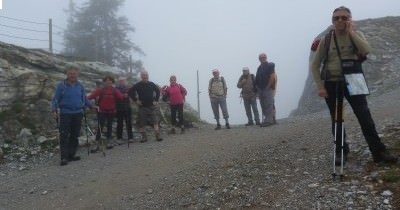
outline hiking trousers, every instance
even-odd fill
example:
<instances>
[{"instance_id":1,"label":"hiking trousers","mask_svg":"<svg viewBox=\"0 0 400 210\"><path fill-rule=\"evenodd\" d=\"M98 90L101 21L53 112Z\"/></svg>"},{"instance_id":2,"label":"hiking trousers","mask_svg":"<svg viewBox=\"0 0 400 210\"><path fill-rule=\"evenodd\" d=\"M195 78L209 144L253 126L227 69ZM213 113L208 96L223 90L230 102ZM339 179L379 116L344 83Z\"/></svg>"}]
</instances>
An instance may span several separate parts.
<instances>
[{"instance_id":1,"label":"hiking trousers","mask_svg":"<svg viewBox=\"0 0 400 210\"><path fill-rule=\"evenodd\" d=\"M224 96L215 96L211 97L210 98L211 104L214 116L215 119L218 120L220 119L219 112L219 108L220 106L223 116L224 120L229 118L229 116L227 108L226 97Z\"/></svg>"},{"instance_id":2,"label":"hiking trousers","mask_svg":"<svg viewBox=\"0 0 400 210\"><path fill-rule=\"evenodd\" d=\"M132 122L131 109L129 106L129 108L122 110L118 110L116 114L117 120L117 139L122 139L123 135L123 126L124 122L125 122L128 138L128 139L132 139L133 137L132 126Z\"/></svg>"},{"instance_id":3,"label":"hiking trousers","mask_svg":"<svg viewBox=\"0 0 400 210\"><path fill-rule=\"evenodd\" d=\"M376 130L375 124L372 118L368 105L367 100L365 95L360 95L350 96L348 92L347 88L344 87L344 83L342 82L326 81L324 85L327 91L328 95L325 100L329 108L332 122L332 132L334 135L335 125L335 119L336 97L336 89L337 85L342 85L344 88L344 96L350 105L353 111L357 118L362 130L362 132L368 145L370 150L373 155L386 150L385 145L381 141ZM336 141L337 148L341 148L341 141ZM346 123L346 120L343 122ZM347 143L344 144L347 146Z\"/></svg>"},{"instance_id":4,"label":"hiking trousers","mask_svg":"<svg viewBox=\"0 0 400 210\"><path fill-rule=\"evenodd\" d=\"M78 139L78 138L80 134L81 126L83 115L82 113L72 114L62 114L61 112L60 117L60 131L60 143L61 157L62 159L66 159L74 156L75 155L79 144Z\"/></svg>"},{"instance_id":5,"label":"hiking trousers","mask_svg":"<svg viewBox=\"0 0 400 210\"><path fill-rule=\"evenodd\" d=\"M100 112L98 115L99 125L101 127L97 129L99 129L96 135L96 141L99 141L102 134L100 130L102 130L103 129L105 124L106 124L106 130L107 128L106 137L109 142L112 138L112 124L114 119L115 113L106 113Z\"/></svg>"},{"instance_id":6,"label":"hiking trousers","mask_svg":"<svg viewBox=\"0 0 400 210\"><path fill-rule=\"evenodd\" d=\"M258 111L256 97L246 98L243 97L243 100L246 113L247 118L249 123L253 122L253 118L252 113L254 114L254 118L255 122L260 122L259 113Z\"/></svg>"},{"instance_id":7,"label":"hiking trousers","mask_svg":"<svg viewBox=\"0 0 400 210\"><path fill-rule=\"evenodd\" d=\"M258 89L260 103L262 111L263 119L263 123L274 123L274 90L270 88L264 88L262 89Z\"/></svg>"},{"instance_id":8,"label":"hiking trousers","mask_svg":"<svg viewBox=\"0 0 400 210\"><path fill-rule=\"evenodd\" d=\"M183 116L183 104L177 104L175 105L170 105L171 115L171 124L174 126L179 126L179 127L183 125L184 121ZM178 125L177 118L177 113L178 115L179 124Z\"/></svg>"}]
</instances>

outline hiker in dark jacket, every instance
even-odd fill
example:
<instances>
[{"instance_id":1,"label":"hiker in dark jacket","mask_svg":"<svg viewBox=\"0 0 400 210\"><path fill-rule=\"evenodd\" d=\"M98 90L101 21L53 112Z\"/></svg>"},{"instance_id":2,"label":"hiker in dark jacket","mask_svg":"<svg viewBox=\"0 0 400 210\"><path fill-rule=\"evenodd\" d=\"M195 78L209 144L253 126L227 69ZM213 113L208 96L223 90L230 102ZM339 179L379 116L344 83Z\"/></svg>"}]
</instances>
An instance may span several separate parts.
<instances>
[{"instance_id":1,"label":"hiker in dark jacket","mask_svg":"<svg viewBox=\"0 0 400 210\"><path fill-rule=\"evenodd\" d=\"M123 99L123 94L117 89L113 87L114 82L114 78L110 76L106 76L103 80L105 86L98 88L88 96L89 101L90 100L98 98L98 106L99 106L98 110L99 114L98 113L99 126L96 137L97 145L92 148L91 152L97 152L99 149L99 142L101 135L101 128L103 128L106 122L107 131L106 136L107 140L107 144L106 148L109 149L113 148L112 139L112 125L116 112L116 102Z\"/></svg>"},{"instance_id":2,"label":"hiker in dark jacket","mask_svg":"<svg viewBox=\"0 0 400 210\"><path fill-rule=\"evenodd\" d=\"M123 98L121 101L117 101L116 105L117 111L117 141L118 145L123 143L122 136L123 138L122 132L123 134L123 126L124 122L125 122L127 134L128 136L128 140L131 144L133 141L133 136L131 119L132 119L130 100L128 93L129 88L126 84L126 78L122 77L120 77L116 88L123 94Z\"/></svg>"},{"instance_id":3,"label":"hiker in dark jacket","mask_svg":"<svg viewBox=\"0 0 400 210\"><path fill-rule=\"evenodd\" d=\"M139 123L140 131L142 135L141 143L147 141L147 136L144 127L148 124L153 125L155 132L156 140L160 141L164 140L161 137L158 122L159 121L156 114L156 108L158 107L158 103L160 96L160 90L158 86L149 80L148 72L144 70L140 72L141 81L135 84L130 88L128 93L131 98L139 108Z\"/></svg>"},{"instance_id":4,"label":"hiker in dark jacket","mask_svg":"<svg viewBox=\"0 0 400 210\"><path fill-rule=\"evenodd\" d=\"M59 118L59 133L61 156L61 161L60 165L66 165L70 161L76 161L81 159L76 154L78 146L78 137L80 133L82 117L85 111L85 107L92 107L91 103L86 96L84 87L78 80L78 70L71 66L67 71L67 79L61 81L57 84L54 96L52 100L52 115L58 120Z\"/></svg>"},{"instance_id":5,"label":"hiker in dark jacket","mask_svg":"<svg viewBox=\"0 0 400 210\"><path fill-rule=\"evenodd\" d=\"M256 77L256 85L262 111L263 119L263 123L262 121L261 127L266 127L274 124L274 101L275 75L274 77L275 71L275 64L267 61L267 55L264 53L260 53L259 58L260 64L257 70Z\"/></svg>"},{"instance_id":6,"label":"hiker in dark jacket","mask_svg":"<svg viewBox=\"0 0 400 210\"><path fill-rule=\"evenodd\" d=\"M245 125L248 126L254 125L254 124L252 113L252 109L254 114L254 119L256 123L256 125L260 125L260 121L259 114L257 106L257 101L256 99L257 93L255 85L255 77L252 73L251 75L248 67L244 67L242 71L243 71L243 73L239 79L237 85L237 87L242 89L241 94L241 96L243 99L245 109L248 120L248 123Z\"/></svg>"}]
</instances>

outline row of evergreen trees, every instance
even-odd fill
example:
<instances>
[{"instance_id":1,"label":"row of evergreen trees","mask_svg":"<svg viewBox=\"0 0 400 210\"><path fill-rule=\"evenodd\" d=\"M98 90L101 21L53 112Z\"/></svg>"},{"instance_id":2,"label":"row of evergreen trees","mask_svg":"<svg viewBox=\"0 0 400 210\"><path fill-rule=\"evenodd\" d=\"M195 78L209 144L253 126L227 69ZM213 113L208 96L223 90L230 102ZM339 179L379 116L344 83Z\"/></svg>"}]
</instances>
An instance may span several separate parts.
<instances>
[{"instance_id":1,"label":"row of evergreen trees","mask_svg":"<svg viewBox=\"0 0 400 210\"><path fill-rule=\"evenodd\" d=\"M135 28L131 25L126 17L117 15L117 12L123 4L125 0L87 0L79 9L74 2L70 0L69 7L66 11L69 17L66 29L64 32L65 54L84 58L90 60L103 62L111 66L116 66L126 70L130 69L130 64L133 71L142 68L142 62L139 60L130 61L130 57L133 52L139 55L144 55L143 51L135 43L130 40L129 35L135 31Z\"/></svg>"}]
</instances>

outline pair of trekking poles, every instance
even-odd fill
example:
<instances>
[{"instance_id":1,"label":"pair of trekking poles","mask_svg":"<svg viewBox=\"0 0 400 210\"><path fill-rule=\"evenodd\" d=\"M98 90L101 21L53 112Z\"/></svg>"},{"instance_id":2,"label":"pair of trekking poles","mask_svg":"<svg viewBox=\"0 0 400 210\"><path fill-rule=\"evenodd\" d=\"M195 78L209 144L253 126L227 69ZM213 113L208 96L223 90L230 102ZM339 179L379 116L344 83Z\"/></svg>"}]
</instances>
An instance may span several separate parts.
<instances>
[{"instance_id":1,"label":"pair of trekking poles","mask_svg":"<svg viewBox=\"0 0 400 210\"><path fill-rule=\"evenodd\" d=\"M334 129L334 134L333 161L333 171L332 175L334 180L337 176L339 176L341 181L344 177L343 167L344 169L344 155L345 157L344 150L344 143L345 139L344 128L344 82L336 82L336 96L335 105L334 122L335 120ZM337 142L341 141L340 148L340 166L339 173L337 173L336 165L337 151L336 153L337 147Z\"/></svg>"},{"instance_id":2,"label":"pair of trekking poles","mask_svg":"<svg viewBox=\"0 0 400 210\"><path fill-rule=\"evenodd\" d=\"M106 157L105 148L106 150L106 145L104 141L104 138L102 138L103 132L102 123L101 125L100 119L100 115L98 109L97 111L97 131L99 136L100 142L100 147L104 157L105 155ZM85 119L85 122L87 131L90 130L88 125L87 122L86 115L84 115ZM130 147L130 142L131 141L127 140L127 145L129 149ZM88 132L86 132L87 136L88 139ZM89 147L89 143L87 141L88 145L88 149ZM88 150L88 155L89 153L89 149Z\"/></svg>"},{"instance_id":3,"label":"pair of trekking poles","mask_svg":"<svg viewBox=\"0 0 400 210\"><path fill-rule=\"evenodd\" d=\"M87 151L88 157L90 154L90 150L89 145L90 147L89 140L89 132L93 137L94 135L94 134L90 128L87 122L86 112L87 111L83 110L83 114L85 125L86 142L87 146ZM59 118L58 114L55 118L57 130L58 130L58 143L61 150L61 144L60 137L61 131L59 119ZM103 153L104 155L105 157L105 153Z\"/></svg>"}]
</instances>

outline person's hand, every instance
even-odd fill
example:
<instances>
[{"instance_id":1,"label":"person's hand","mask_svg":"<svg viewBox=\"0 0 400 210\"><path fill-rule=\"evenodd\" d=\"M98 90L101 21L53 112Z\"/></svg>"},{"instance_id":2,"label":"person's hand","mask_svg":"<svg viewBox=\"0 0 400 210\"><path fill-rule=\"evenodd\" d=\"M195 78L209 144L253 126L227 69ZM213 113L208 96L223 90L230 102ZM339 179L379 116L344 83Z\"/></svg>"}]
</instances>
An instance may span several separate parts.
<instances>
[{"instance_id":1,"label":"person's hand","mask_svg":"<svg viewBox=\"0 0 400 210\"><path fill-rule=\"evenodd\" d=\"M142 106L142 102L139 100L138 99L135 103L139 106Z\"/></svg>"},{"instance_id":2,"label":"person's hand","mask_svg":"<svg viewBox=\"0 0 400 210\"><path fill-rule=\"evenodd\" d=\"M94 110L99 111L99 106L95 105L93 105L91 109Z\"/></svg>"},{"instance_id":3,"label":"person's hand","mask_svg":"<svg viewBox=\"0 0 400 210\"><path fill-rule=\"evenodd\" d=\"M52 114L54 118L58 118L58 113L59 112L55 111L53 112L52 113Z\"/></svg>"},{"instance_id":4,"label":"person's hand","mask_svg":"<svg viewBox=\"0 0 400 210\"><path fill-rule=\"evenodd\" d=\"M345 23L346 25L346 31L345 29L346 33L352 34L355 30L354 29L354 25L351 19L350 19Z\"/></svg>"},{"instance_id":5,"label":"person's hand","mask_svg":"<svg viewBox=\"0 0 400 210\"><path fill-rule=\"evenodd\" d=\"M153 105L158 105L158 102L157 101L153 101Z\"/></svg>"},{"instance_id":6,"label":"person's hand","mask_svg":"<svg viewBox=\"0 0 400 210\"><path fill-rule=\"evenodd\" d=\"M320 88L318 92L318 95L321 97L327 97L328 95L328 94L325 88Z\"/></svg>"}]
</instances>

